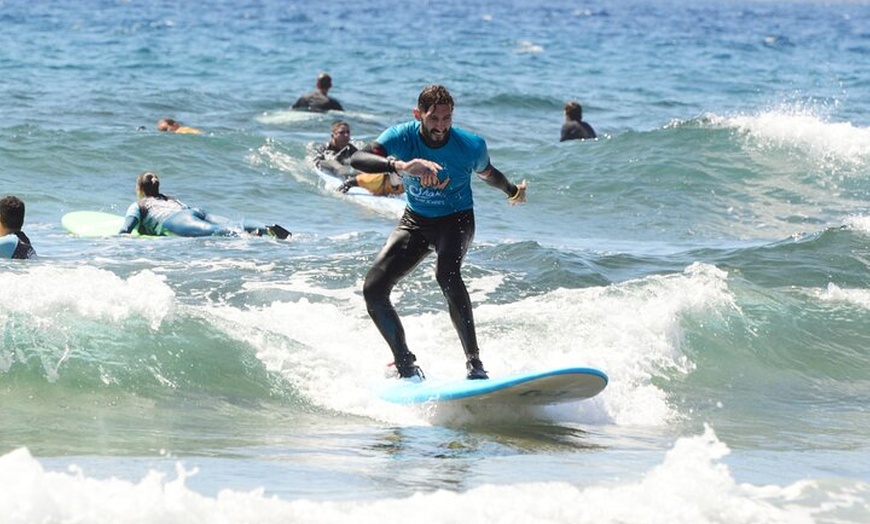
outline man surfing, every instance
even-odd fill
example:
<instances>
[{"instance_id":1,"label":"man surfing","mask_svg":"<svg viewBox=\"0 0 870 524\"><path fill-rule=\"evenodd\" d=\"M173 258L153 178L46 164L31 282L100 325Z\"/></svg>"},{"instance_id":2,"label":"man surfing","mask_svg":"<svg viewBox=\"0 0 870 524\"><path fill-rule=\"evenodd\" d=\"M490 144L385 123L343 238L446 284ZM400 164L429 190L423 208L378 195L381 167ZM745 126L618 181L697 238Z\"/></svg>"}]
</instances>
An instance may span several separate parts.
<instances>
[{"instance_id":1,"label":"man surfing","mask_svg":"<svg viewBox=\"0 0 870 524\"><path fill-rule=\"evenodd\" d=\"M429 85L422 90L413 113L414 120L388 128L376 140L353 155L350 164L358 170L370 173L399 173L403 176L408 204L399 223L376 258L365 279L363 290L367 311L392 351L400 378L423 377L415 356L408 348L402 323L390 300L390 292L399 280L405 277L434 249L437 257L436 278L447 301L451 319L465 353L467 379L488 379L480 358L470 298L460 273L461 265L475 232L475 224L471 183L473 173L488 184L504 192L510 204L523 203L526 198L526 181L516 185L491 164L485 140L481 137L451 125L455 102L448 90L442 85Z\"/></svg>"}]
</instances>

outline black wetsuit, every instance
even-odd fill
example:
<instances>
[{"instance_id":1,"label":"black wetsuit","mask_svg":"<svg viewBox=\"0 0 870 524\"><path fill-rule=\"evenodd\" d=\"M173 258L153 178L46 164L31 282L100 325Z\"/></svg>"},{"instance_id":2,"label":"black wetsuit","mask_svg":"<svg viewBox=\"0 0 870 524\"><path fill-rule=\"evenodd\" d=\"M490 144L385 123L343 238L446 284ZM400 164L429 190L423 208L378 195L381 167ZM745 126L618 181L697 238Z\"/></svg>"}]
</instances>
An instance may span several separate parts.
<instances>
[{"instance_id":1,"label":"black wetsuit","mask_svg":"<svg viewBox=\"0 0 870 524\"><path fill-rule=\"evenodd\" d=\"M17 246L12 256L12 259L31 259L37 256L28 237L21 231L17 231L12 234L16 235L19 241Z\"/></svg>"},{"instance_id":2,"label":"black wetsuit","mask_svg":"<svg viewBox=\"0 0 870 524\"><path fill-rule=\"evenodd\" d=\"M561 137L560 141L564 141L576 139L596 139L596 134L591 125L583 121L569 120L562 125L561 132Z\"/></svg>"},{"instance_id":3,"label":"black wetsuit","mask_svg":"<svg viewBox=\"0 0 870 524\"><path fill-rule=\"evenodd\" d=\"M461 265L475 232L475 222L473 210L460 211L443 217L427 218L406 208L400 222L383 247L366 276L363 291L369 314L392 350L397 368L401 371L414 364L415 356L408 348L403 327L396 311L390 300L390 293L397 282L409 274L433 249L437 255L436 266L436 279L447 301L450 316L468 360L478 359L478 347L474 325L471 301L460 273Z\"/></svg>"},{"instance_id":4,"label":"black wetsuit","mask_svg":"<svg viewBox=\"0 0 870 524\"><path fill-rule=\"evenodd\" d=\"M332 110L343 111L342 105L335 99L318 90L314 90L301 96L293 105L292 108L319 112L325 112Z\"/></svg>"},{"instance_id":5,"label":"black wetsuit","mask_svg":"<svg viewBox=\"0 0 870 524\"><path fill-rule=\"evenodd\" d=\"M318 148L313 160L316 167L331 174L342 177L346 177L354 173L350 163L350 159L357 150L356 146L350 143L340 150L333 149L329 143L327 143Z\"/></svg>"}]
</instances>

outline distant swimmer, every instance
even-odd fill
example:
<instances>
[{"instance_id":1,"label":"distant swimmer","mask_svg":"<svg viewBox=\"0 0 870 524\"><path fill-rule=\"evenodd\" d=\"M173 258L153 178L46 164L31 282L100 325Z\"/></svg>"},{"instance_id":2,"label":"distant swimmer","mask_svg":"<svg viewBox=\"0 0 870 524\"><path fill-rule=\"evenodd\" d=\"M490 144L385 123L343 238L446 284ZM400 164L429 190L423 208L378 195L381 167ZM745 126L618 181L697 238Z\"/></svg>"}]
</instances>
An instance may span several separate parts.
<instances>
[{"instance_id":1,"label":"distant swimmer","mask_svg":"<svg viewBox=\"0 0 870 524\"><path fill-rule=\"evenodd\" d=\"M357 147L351 142L351 134L350 125L345 120L340 120L333 123L329 142L319 147L313 160L315 166L323 171L344 179L344 183L336 190L345 193L352 187L360 187L377 196L383 196L400 194L404 192L404 188L401 176L396 173L358 173L351 167L350 162L352 155L357 151Z\"/></svg>"},{"instance_id":2,"label":"distant swimmer","mask_svg":"<svg viewBox=\"0 0 870 524\"><path fill-rule=\"evenodd\" d=\"M201 130L192 127L188 127L173 119L166 118L168 119L161 119L157 125L157 130L163 132L171 132L179 134L202 134Z\"/></svg>"},{"instance_id":3,"label":"distant swimmer","mask_svg":"<svg viewBox=\"0 0 870 524\"><path fill-rule=\"evenodd\" d=\"M561 137L560 142L563 141L578 139L582 140L589 139L595 139L597 136L591 125L582 120L582 107L577 101L570 101L565 104L564 109L565 120L561 129Z\"/></svg>"},{"instance_id":4,"label":"distant swimmer","mask_svg":"<svg viewBox=\"0 0 870 524\"><path fill-rule=\"evenodd\" d=\"M334 98L327 95L332 86L332 81L330 75L326 73L322 73L317 76L314 90L303 95L293 104L292 109L305 110L316 112L326 112L332 110L343 111L342 105Z\"/></svg>"},{"instance_id":5,"label":"distant swimmer","mask_svg":"<svg viewBox=\"0 0 870 524\"><path fill-rule=\"evenodd\" d=\"M141 234L154 236L173 235L188 237L217 236L237 236L241 230L257 236L271 236L284 240L292 234L280 225L251 225L244 223L239 227L224 218L212 215L201 209L191 207L176 199L162 194L159 189L160 181L158 176L151 172L142 172L137 179L137 192L138 200L129 206L125 216L125 221L118 234L128 234L136 230Z\"/></svg>"},{"instance_id":6,"label":"distant swimmer","mask_svg":"<svg viewBox=\"0 0 870 524\"><path fill-rule=\"evenodd\" d=\"M28 237L22 230L25 214L25 203L17 197L9 195L0 199L0 258L13 259L34 259L38 257Z\"/></svg>"}]
</instances>

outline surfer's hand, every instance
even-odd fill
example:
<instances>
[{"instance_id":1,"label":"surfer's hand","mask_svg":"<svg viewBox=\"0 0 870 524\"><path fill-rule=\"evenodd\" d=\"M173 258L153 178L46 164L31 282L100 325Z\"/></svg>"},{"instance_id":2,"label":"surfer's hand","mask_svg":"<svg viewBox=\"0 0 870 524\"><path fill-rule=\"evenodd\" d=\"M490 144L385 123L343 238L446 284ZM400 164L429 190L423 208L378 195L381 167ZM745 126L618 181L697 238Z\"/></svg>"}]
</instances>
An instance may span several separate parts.
<instances>
[{"instance_id":1,"label":"surfer's hand","mask_svg":"<svg viewBox=\"0 0 870 524\"><path fill-rule=\"evenodd\" d=\"M440 184L437 174L443 167L432 161L418 158L407 162L396 160L394 164L397 172L419 178L422 186L426 187L439 186Z\"/></svg>"},{"instance_id":2,"label":"surfer's hand","mask_svg":"<svg viewBox=\"0 0 870 524\"><path fill-rule=\"evenodd\" d=\"M526 202L526 195L527 183L525 179L521 183L516 185L517 190L514 195L508 198L509 204L514 205Z\"/></svg>"}]
</instances>

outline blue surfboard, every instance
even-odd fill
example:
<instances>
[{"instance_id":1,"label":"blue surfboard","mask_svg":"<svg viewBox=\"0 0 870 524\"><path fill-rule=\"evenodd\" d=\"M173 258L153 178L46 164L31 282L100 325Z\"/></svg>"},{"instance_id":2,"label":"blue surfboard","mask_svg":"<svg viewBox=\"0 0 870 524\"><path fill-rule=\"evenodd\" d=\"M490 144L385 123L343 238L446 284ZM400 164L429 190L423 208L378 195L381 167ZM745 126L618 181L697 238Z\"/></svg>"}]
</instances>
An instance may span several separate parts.
<instances>
[{"instance_id":1,"label":"blue surfboard","mask_svg":"<svg viewBox=\"0 0 870 524\"><path fill-rule=\"evenodd\" d=\"M586 399L593 397L602 391L608 383L608 377L604 372L594 368L571 367L492 378L488 380L474 380L460 379L447 381L430 379L416 382L410 379L393 380L378 392L381 399L394 403L401 404L417 404L431 402L449 402L466 404L477 403L536 406L549 405Z\"/></svg>"}]
</instances>

